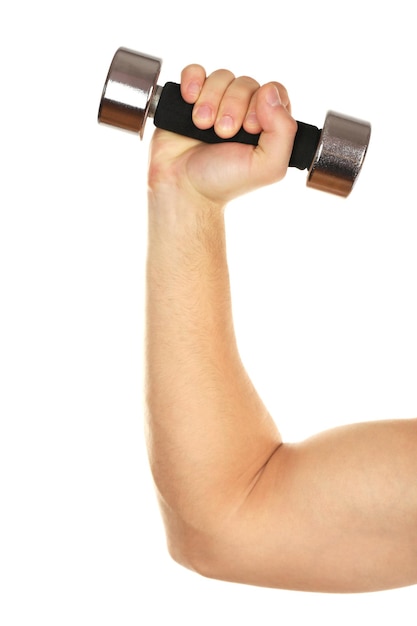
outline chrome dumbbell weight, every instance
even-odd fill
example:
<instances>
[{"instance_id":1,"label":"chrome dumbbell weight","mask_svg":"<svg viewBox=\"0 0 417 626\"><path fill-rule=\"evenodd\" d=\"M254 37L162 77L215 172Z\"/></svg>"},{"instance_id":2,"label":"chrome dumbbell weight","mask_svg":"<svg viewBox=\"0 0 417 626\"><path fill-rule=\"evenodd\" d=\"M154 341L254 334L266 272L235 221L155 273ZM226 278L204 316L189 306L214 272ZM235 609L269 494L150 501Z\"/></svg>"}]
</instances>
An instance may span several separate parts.
<instances>
[{"instance_id":1,"label":"chrome dumbbell weight","mask_svg":"<svg viewBox=\"0 0 417 626\"><path fill-rule=\"evenodd\" d=\"M225 140L217 136L213 129L200 130L192 122L192 105L185 102L181 97L179 84L167 82L163 88L157 84L162 64L161 59L147 55L125 48L119 48L114 55L104 86L99 109L98 118L99 122L136 133L142 138L147 117L153 117L155 126L209 143L232 141L256 145L260 136L251 134L241 129L233 138ZM370 139L371 127L368 122L329 111L321 130L315 126L299 122L289 166L308 171L307 186L344 197L349 195L363 164Z\"/></svg>"}]
</instances>

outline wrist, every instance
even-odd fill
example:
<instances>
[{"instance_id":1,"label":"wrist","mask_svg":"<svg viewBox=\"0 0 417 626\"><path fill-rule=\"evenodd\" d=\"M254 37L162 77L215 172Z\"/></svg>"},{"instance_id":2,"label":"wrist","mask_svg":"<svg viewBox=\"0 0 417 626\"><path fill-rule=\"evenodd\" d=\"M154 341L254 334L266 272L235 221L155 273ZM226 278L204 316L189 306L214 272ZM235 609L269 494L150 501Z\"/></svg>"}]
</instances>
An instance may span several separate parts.
<instances>
[{"instance_id":1,"label":"wrist","mask_svg":"<svg viewBox=\"0 0 417 626\"><path fill-rule=\"evenodd\" d=\"M225 205L211 200L202 196L193 189L180 189L178 185L160 184L148 188L148 201L149 223L152 228L158 228L168 232L172 231L178 235L183 231L192 231L197 228L201 233L206 229L210 231L223 225Z\"/></svg>"}]
</instances>

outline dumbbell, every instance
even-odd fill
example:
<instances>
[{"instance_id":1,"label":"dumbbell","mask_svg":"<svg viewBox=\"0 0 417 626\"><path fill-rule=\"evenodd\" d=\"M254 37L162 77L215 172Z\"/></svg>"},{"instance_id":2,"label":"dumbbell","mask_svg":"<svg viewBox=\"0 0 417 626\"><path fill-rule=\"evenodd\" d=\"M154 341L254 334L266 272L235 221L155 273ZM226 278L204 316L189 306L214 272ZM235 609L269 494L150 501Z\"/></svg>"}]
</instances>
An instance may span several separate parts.
<instances>
[{"instance_id":1,"label":"dumbbell","mask_svg":"<svg viewBox=\"0 0 417 626\"><path fill-rule=\"evenodd\" d=\"M217 136L213 129L200 130L192 122L192 105L185 102L180 94L180 85L168 81L163 87L157 84L162 64L161 59L121 47L115 53L106 78L99 106L98 122L136 133L142 140L147 117L153 118L156 127L210 143L233 141L257 146L259 135L247 133L242 127L233 138L223 139ZM307 186L343 197L348 197L362 167L370 139L371 127L368 122L328 110L322 129L299 121L289 166L308 171Z\"/></svg>"}]
</instances>

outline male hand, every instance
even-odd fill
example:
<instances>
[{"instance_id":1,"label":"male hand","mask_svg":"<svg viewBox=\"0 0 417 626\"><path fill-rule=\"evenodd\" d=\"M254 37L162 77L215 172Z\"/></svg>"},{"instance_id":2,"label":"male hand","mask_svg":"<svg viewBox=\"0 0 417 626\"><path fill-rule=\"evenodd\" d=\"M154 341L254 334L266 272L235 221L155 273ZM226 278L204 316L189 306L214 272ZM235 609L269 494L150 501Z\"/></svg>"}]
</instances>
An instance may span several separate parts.
<instances>
[{"instance_id":1,"label":"male hand","mask_svg":"<svg viewBox=\"0 0 417 626\"><path fill-rule=\"evenodd\" d=\"M154 192L184 193L193 197L196 202L201 199L223 205L232 199L254 189L280 180L285 176L293 146L297 124L291 116L290 100L284 86L276 82L270 82L261 87L254 79L244 76L236 78L229 70L220 69L207 76L203 66L192 64L183 69L181 77L181 94L185 101L193 105L193 122L199 129L207 129L213 126L216 133L222 138L231 138L242 126L249 133L261 133L257 147L232 142L216 144L206 144L165 131L155 130L150 155L149 182L150 190Z\"/></svg>"}]
</instances>

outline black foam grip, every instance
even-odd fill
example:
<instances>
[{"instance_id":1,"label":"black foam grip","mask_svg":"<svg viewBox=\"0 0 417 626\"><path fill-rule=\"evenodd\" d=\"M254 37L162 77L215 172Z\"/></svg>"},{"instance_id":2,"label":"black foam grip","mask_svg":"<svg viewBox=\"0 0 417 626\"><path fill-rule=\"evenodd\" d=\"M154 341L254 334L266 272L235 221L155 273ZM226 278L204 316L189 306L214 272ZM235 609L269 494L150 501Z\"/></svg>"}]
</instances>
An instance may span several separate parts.
<instances>
[{"instance_id":1,"label":"black foam grip","mask_svg":"<svg viewBox=\"0 0 417 626\"><path fill-rule=\"evenodd\" d=\"M242 127L235 136L228 139L221 138L215 133L213 128L206 130L197 129L192 120L193 105L185 102L180 94L180 85L169 82L162 88L154 116L154 123L156 127L167 130L208 143L237 142L256 146L259 139L259 134L249 134ZM298 127L289 163L289 167L295 167L302 170L310 168L319 142L321 131L315 126L297 121Z\"/></svg>"}]
</instances>

